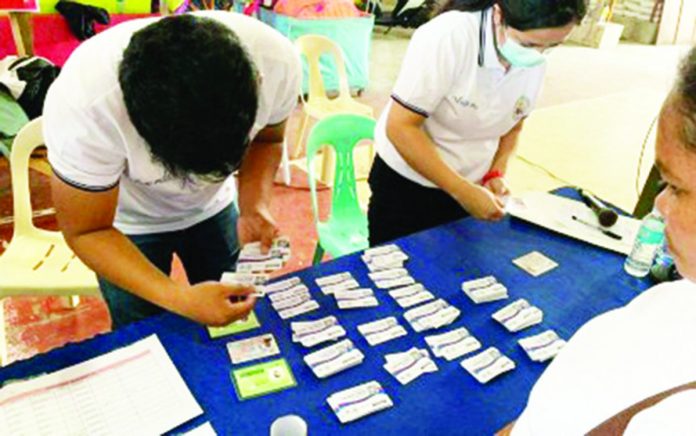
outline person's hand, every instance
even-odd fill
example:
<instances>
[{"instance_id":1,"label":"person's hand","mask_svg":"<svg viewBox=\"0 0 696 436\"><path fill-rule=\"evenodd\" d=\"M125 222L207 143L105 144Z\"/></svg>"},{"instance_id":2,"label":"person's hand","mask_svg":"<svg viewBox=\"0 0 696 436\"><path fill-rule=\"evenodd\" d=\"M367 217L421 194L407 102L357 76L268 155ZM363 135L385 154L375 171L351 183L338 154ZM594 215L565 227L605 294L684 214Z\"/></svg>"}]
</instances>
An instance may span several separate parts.
<instances>
[{"instance_id":1,"label":"person's hand","mask_svg":"<svg viewBox=\"0 0 696 436\"><path fill-rule=\"evenodd\" d=\"M494 221L502 219L504 215L504 207L501 200L494 194L486 188L475 185L467 185L463 192L455 195L455 198L466 211L472 216L479 219Z\"/></svg>"},{"instance_id":2,"label":"person's hand","mask_svg":"<svg viewBox=\"0 0 696 436\"><path fill-rule=\"evenodd\" d=\"M488 183L484 186L488 189L495 195L499 198L507 197L510 193L508 185L503 177L497 177L488 181Z\"/></svg>"},{"instance_id":3,"label":"person's hand","mask_svg":"<svg viewBox=\"0 0 696 436\"><path fill-rule=\"evenodd\" d=\"M272 245L274 239L279 235L279 231L272 216L267 208L263 208L249 213L242 213L238 220L237 227L239 243L242 247L246 244L252 242L260 241L262 252L266 254Z\"/></svg>"},{"instance_id":4,"label":"person's hand","mask_svg":"<svg viewBox=\"0 0 696 436\"><path fill-rule=\"evenodd\" d=\"M225 326L235 321L246 318L255 305L256 297L252 295L255 291L253 287L236 285L224 285L218 282L208 281L181 289L177 305L174 311L199 323L211 326Z\"/></svg>"}]
</instances>

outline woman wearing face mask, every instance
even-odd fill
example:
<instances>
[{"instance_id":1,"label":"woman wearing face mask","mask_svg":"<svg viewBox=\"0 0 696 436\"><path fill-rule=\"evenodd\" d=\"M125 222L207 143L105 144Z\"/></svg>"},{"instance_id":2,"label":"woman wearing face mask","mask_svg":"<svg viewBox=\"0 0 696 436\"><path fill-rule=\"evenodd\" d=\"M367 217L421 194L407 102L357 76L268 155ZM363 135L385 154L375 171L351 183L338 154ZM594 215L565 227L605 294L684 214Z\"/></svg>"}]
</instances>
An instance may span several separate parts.
<instances>
[{"instance_id":1,"label":"woman wearing face mask","mask_svg":"<svg viewBox=\"0 0 696 436\"><path fill-rule=\"evenodd\" d=\"M382 114L375 130L375 140L378 153L369 177L372 194L369 208L370 244L375 245L418 231L471 215L479 219L498 220L504 216L502 200L509 193L504 177L524 121L533 108L540 91L545 71L544 52L562 43L586 13L585 0L450 0L439 15L418 29L411 40L389 103Z\"/></svg>"}]
</instances>

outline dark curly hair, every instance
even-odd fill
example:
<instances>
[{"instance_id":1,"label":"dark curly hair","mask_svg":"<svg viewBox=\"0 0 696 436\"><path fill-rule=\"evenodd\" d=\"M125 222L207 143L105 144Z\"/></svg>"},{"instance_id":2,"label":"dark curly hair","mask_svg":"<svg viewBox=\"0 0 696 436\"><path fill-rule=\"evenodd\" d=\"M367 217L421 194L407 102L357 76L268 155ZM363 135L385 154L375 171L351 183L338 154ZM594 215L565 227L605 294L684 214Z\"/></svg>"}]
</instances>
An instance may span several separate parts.
<instances>
[{"instance_id":1,"label":"dark curly hair","mask_svg":"<svg viewBox=\"0 0 696 436\"><path fill-rule=\"evenodd\" d=\"M119 80L129 117L139 133L147 142L153 158L160 163L174 176L183 178L193 174L212 181L221 181L239 167L249 144L249 134L256 116L258 102L257 75L253 62L232 30L213 19L186 14L161 19L135 33L125 51L119 69Z\"/></svg>"},{"instance_id":2,"label":"dark curly hair","mask_svg":"<svg viewBox=\"0 0 696 436\"><path fill-rule=\"evenodd\" d=\"M443 5L440 14L451 10L470 11L479 11L490 8L495 4L500 5L505 23L516 30L523 31L538 29L563 27L573 22L580 23L587 12L587 0L449 0Z\"/></svg>"}]
</instances>

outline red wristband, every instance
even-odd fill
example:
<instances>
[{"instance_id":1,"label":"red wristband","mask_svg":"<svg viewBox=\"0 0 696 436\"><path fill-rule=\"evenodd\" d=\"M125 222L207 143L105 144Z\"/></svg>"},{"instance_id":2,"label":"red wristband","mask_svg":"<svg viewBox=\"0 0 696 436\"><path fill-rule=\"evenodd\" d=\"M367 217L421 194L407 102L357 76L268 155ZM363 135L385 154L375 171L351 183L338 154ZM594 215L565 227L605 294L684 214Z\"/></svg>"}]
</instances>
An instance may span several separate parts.
<instances>
[{"instance_id":1,"label":"red wristband","mask_svg":"<svg viewBox=\"0 0 696 436\"><path fill-rule=\"evenodd\" d=\"M505 177L501 170L491 170L483 176L481 183L484 186L493 179Z\"/></svg>"}]
</instances>

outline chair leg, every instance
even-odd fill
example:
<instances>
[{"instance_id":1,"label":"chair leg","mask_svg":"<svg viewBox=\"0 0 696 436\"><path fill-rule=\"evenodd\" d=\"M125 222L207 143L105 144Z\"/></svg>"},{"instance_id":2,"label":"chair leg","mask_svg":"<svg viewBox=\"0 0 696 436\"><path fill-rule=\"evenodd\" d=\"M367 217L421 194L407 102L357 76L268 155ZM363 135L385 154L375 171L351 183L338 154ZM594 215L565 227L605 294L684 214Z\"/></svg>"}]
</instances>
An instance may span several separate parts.
<instances>
[{"instance_id":1,"label":"chair leg","mask_svg":"<svg viewBox=\"0 0 696 436\"><path fill-rule=\"evenodd\" d=\"M69 297L70 301L70 303L69 303L71 308L75 308L79 305L81 300L79 295L73 295Z\"/></svg>"},{"instance_id":2,"label":"chair leg","mask_svg":"<svg viewBox=\"0 0 696 436\"><path fill-rule=\"evenodd\" d=\"M332 186L335 174L336 158L335 151L330 147L324 147L322 153L323 157L322 160L321 177L320 178L321 182L328 186Z\"/></svg>"},{"instance_id":3,"label":"chair leg","mask_svg":"<svg viewBox=\"0 0 696 436\"><path fill-rule=\"evenodd\" d=\"M289 157L289 153L287 139L284 139L282 149L282 158L281 162L283 178L283 181L286 186L290 186L291 181L291 177Z\"/></svg>"},{"instance_id":4,"label":"chair leg","mask_svg":"<svg viewBox=\"0 0 696 436\"><path fill-rule=\"evenodd\" d=\"M302 152L303 146L303 141L308 123L309 119L309 115L304 114L303 118L301 122L298 130L298 134L296 139L296 143L292 155L292 159L297 159Z\"/></svg>"},{"instance_id":5,"label":"chair leg","mask_svg":"<svg viewBox=\"0 0 696 436\"><path fill-rule=\"evenodd\" d=\"M5 299L0 297L0 367L5 366L9 363L8 361L7 344L6 331L4 311L4 305Z\"/></svg>"},{"instance_id":6,"label":"chair leg","mask_svg":"<svg viewBox=\"0 0 696 436\"><path fill-rule=\"evenodd\" d=\"M312 265L316 265L320 264L323 258L323 256L325 252L323 248L319 242L318 241L314 253Z\"/></svg>"}]
</instances>

